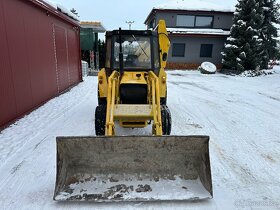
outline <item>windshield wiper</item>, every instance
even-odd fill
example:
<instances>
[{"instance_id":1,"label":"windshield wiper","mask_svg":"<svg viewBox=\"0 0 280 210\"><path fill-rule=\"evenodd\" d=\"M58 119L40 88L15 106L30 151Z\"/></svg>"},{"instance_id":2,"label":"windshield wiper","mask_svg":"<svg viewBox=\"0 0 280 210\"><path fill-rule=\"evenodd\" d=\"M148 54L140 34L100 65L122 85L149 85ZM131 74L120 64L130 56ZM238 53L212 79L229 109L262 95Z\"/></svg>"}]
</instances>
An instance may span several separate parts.
<instances>
[{"instance_id":1,"label":"windshield wiper","mask_svg":"<svg viewBox=\"0 0 280 210\"><path fill-rule=\"evenodd\" d=\"M132 36L137 43L140 48L146 56L148 59L149 57L139 43L134 35L132 33Z\"/></svg>"}]
</instances>

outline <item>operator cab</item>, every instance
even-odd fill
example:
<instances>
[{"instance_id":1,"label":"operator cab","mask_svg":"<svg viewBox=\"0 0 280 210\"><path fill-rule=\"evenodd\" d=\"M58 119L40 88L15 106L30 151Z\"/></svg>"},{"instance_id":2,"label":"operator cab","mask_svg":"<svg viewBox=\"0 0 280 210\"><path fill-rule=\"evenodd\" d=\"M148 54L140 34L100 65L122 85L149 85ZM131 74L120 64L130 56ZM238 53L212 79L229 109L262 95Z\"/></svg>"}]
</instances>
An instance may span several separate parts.
<instances>
[{"instance_id":1,"label":"operator cab","mask_svg":"<svg viewBox=\"0 0 280 210\"><path fill-rule=\"evenodd\" d=\"M106 71L112 72L112 71L116 70L121 72L126 71L148 71L152 70L158 75L160 67L159 52L159 48L158 37L157 32L148 30L147 31L133 30L123 30L118 30L110 31L106 33L106 61L105 65Z\"/></svg>"}]
</instances>

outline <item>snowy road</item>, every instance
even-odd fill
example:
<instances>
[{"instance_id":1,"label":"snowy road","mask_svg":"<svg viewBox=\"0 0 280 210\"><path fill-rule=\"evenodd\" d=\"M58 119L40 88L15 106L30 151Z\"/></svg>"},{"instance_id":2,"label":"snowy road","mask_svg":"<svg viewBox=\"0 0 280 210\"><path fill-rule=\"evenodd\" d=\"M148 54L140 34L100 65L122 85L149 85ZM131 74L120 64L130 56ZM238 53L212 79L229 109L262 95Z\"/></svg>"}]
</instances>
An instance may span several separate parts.
<instances>
[{"instance_id":1,"label":"snowy road","mask_svg":"<svg viewBox=\"0 0 280 210\"><path fill-rule=\"evenodd\" d=\"M97 104L96 95L97 77L90 77L69 92L54 99L0 133L0 209L115 209L119 208L132 209L232 209L280 209L280 68L276 74L264 77L250 78L225 76L220 74L214 75L202 75L198 72L172 71L168 73L168 105L171 111L173 120L172 135L186 135L201 134L209 135L211 139L210 146L211 164L214 193L214 199L200 202L167 202L98 204L92 203L59 203L52 200L55 181L56 154L55 141L55 136L88 135L94 135L94 109ZM148 134L150 129L128 131L118 128L118 134Z\"/></svg>"}]
</instances>

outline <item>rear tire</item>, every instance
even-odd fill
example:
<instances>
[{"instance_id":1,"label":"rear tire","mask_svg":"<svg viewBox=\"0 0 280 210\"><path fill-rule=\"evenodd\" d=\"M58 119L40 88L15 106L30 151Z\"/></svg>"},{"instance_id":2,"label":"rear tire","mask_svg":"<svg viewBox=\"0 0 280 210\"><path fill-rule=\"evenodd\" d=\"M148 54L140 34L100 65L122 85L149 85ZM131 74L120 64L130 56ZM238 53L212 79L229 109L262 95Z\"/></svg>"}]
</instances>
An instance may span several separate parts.
<instances>
[{"instance_id":1,"label":"rear tire","mask_svg":"<svg viewBox=\"0 0 280 210\"><path fill-rule=\"evenodd\" d=\"M106 118L106 106L104 105L100 105L96 107L95 114L95 132L97 136L104 136L105 134Z\"/></svg>"},{"instance_id":2,"label":"rear tire","mask_svg":"<svg viewBox=\"0 0 280 210\"><path fill-rule=\"evenodd\" d=\"M162 129L163 135L170 135L171 131L171 114L169 109L166 105L162 105L161 108L161 115L162 125Z\"/></svg>"}]
</instances>

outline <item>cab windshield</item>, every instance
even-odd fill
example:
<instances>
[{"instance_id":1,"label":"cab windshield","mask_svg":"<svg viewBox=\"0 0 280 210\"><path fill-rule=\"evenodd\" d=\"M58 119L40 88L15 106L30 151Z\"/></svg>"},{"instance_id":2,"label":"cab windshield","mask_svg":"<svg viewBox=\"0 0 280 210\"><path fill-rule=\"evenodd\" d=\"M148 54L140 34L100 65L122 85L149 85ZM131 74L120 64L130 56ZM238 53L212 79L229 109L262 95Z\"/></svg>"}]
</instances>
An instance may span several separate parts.
<instances>
[{"instance_id":1,"label":"cab windshield","mask_svg":"<svg viewBox=\"0 0 280 210\"><path fill-rule=\"evenodd\" d=\"M123 59L123 63L124 69L150 69L152 68L151 63L152 65L151 58L151 48L150 37L137 36L131 35L125 35L127 36L122 36L122 43ZM114 51L113 54L113 67L116 69L120 68L119 67L119 60L120 44L117 36L115 39L113 46Z\"/></svg>"}]
</instances>

